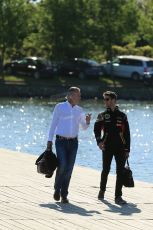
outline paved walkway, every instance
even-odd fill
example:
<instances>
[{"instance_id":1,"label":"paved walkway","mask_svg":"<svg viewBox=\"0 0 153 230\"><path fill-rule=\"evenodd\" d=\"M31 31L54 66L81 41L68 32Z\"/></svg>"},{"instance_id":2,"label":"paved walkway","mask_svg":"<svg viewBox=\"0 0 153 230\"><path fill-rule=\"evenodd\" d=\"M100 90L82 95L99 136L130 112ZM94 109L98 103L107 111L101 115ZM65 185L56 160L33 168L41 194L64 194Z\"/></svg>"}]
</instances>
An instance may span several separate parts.
<instances>
[{"instance_id":1,"label":"paved walkway","mask_svg":"<svg viewBox=\"0 0 153 230\"><path fill-rule=\"evenodd\" d=\"M54 202L52 197L53 193L53 186L54 178L48 179L36 172L36 168L34 164L37 156L13 152L8 150L0 149L0 226L0 230L57 230L61 229L68 230L81 230L99 230L103 229L108 230L138 230L142 229L149 230L153 230L153 184L145 183L136 181L136 188L124 188L124 197L128 202L128 204L122 207L114 204L114 187L115 180L114 176L109 176L108 187L106 194L106 199L102 202L97 200L98 187L100 176L100 172L91 169L80 167L75 167L71 182L69 198L70 200L70 204L62 204L59 202Z\"/></svg>"}]
</instances>

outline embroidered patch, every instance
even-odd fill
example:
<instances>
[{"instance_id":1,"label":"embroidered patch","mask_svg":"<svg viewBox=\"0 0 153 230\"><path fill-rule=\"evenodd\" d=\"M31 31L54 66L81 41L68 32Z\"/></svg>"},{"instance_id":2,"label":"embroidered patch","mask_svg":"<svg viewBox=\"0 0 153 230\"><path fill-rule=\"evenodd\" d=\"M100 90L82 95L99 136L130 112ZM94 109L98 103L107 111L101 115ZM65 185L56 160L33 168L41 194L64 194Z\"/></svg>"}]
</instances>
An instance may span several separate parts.
<instances>
[{"instance_id":1,"label":"embroidered patch","mask_svg":"<svg viewBox=\"0 0 153 230\"><path fill-rule=\"evenodd\" d=\"M110 118L110 114L105 114L105 119L109 119Z\"/></svg>"}]
</instances>

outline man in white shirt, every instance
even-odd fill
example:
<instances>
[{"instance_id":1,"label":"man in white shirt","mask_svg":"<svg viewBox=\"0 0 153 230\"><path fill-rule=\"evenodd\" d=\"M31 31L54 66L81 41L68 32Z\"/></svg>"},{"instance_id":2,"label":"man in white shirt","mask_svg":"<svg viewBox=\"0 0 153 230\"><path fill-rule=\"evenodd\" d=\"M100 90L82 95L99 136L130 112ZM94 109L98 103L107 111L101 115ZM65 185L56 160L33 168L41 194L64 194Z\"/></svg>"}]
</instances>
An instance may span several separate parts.
<instances>
[{"instance_id":1,"label":"man in white shirt","mask_svg":"<svg viewBox=\"0 0 153 230\"><path fill-rule=\"evenodd\" d=\"M91 118L91 114L83 115L83 110L78 104L81 98L80 89L76 87L72 87L68 89L67 97L67 101L57 104L54 109L53 116L50 128L49 133L47 145L47 149L50 150L52 147L54 134L56 134L56 138L55 145L56 149L57 157L59 161L59 166L56 173L54 188L55 189L54 196L55 201L59 201L61 196L61 203L67 203L69 202L67 198L68 194L68 189L72 172L76 157L78 146L78 137L79 127L80 123L83 129L87 129L90 123Z\"/></svg>"}]
</instances>

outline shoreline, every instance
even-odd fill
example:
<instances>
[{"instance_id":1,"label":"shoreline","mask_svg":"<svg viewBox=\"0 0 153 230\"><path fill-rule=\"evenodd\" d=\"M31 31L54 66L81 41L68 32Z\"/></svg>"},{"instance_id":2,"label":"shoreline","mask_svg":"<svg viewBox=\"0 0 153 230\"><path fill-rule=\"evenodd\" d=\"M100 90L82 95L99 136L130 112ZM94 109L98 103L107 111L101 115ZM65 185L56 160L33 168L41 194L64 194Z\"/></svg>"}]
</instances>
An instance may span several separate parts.
<instances>
[{"instance_id":1,"label":"shoreline","mask_svg":"<svg viewBox=\"0 0 153 230\"><path fill-rule=\"evenodd\" d=\"M36 164L35 166L35 161L38 157L40 155L36 155L32 153L24 152L17 151L9 149L1 148L0 146L0 152L3 152L10 155L11 154L15 154L15 157L17 157L21 156L21 158L24 157L24 159L28 159L29 158L30 160L34 160L33 165L35 169L36 175L39 175L43 177L43 175L38 173L37 174ZM81 165L75 163L74 167L80 169L78 168L98 173L100 177L101 172L100 170L93 168ZM133 180L137 183L143 183L147 185L152 185L153 183L140 180L135 179ZM115 177L116 179L116 175L111 173L109 174L110 178L113 178L113 181ZM98 180L100 178L99 176ZM55 172L54 175L55 177ZM12 156L13 158L13 155Z\"/></svg>"},{"instance_id":2,"label":"shoreline","mask_svg":"<svg viewBox=\"0 0 153 230\"><path fill-rule=\"evenodd\" d=\"M27 98L31 97L46 98L51 98L56 99L64 97L67 91L67 90L71 85L62 86L58 85L48 86L38 86L34 87L34 86L27 85L3 84L5 85L0 85L0 97L14 97ZM139 88L137 87L133 87L128 88L122 87L105 87L97 85L80 85L75 84L76 86L81 88L82 96L83 99L91 99L98 98L96 99L102 98L102 93L107 90L111 90L116 92L118 95L118 99L129 100L153 100L153 88L148 86L148 87Z\"/></svg>"},{"instance_id":3,"label":"shoreline","mask_svg":"<svg viewBox=\"0 0 153 230\"><path fill-rule=\"evenodd\" d=\"M28 157L32 158L30 157L35 158L37 159L41 153L39 154L35 154L28 152L23 152L10 149L6 149L2 147L0 147L0 152L1 150L4 151L2 150L9 152L10 152L21 155L23 154L27 156L27 157L30 156ZM77 159L74 166L78 168L82 168L95 171L99 173L101 173L101 169L96 169L98 168L83 165L79 165L79 162L78 164ZM153 186L153 182L146 181L138 179L135 179L135 177L133 174L134 180L135 181L142 183L150 184L150 185L152 184ZM116 177L115 170L113 174L110 170L110 177L114 177L116 181ZM131 169L132 171L132 168ZM99 178L100 180L100 177Z\"/></svg>"}]
</instances>

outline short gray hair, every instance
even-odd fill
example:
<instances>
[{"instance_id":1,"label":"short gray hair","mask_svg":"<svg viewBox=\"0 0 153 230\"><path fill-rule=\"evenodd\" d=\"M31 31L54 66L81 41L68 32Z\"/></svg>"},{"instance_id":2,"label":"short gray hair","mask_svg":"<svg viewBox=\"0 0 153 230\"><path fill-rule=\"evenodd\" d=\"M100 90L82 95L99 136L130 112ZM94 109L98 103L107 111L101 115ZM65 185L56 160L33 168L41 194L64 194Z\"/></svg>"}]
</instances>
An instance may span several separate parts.
<instances>
[{"instance_id":1,"label":"short gray hair","mask_svg":"<svg viewBox=\"0 0 153 230\"><path fill-rule=\"evenodd\" d=\"M80 92L80 88L76 87L71 87L68 89L67 96L67 97L71 95L75 92Z\"/></svg>"}]
</instances>

